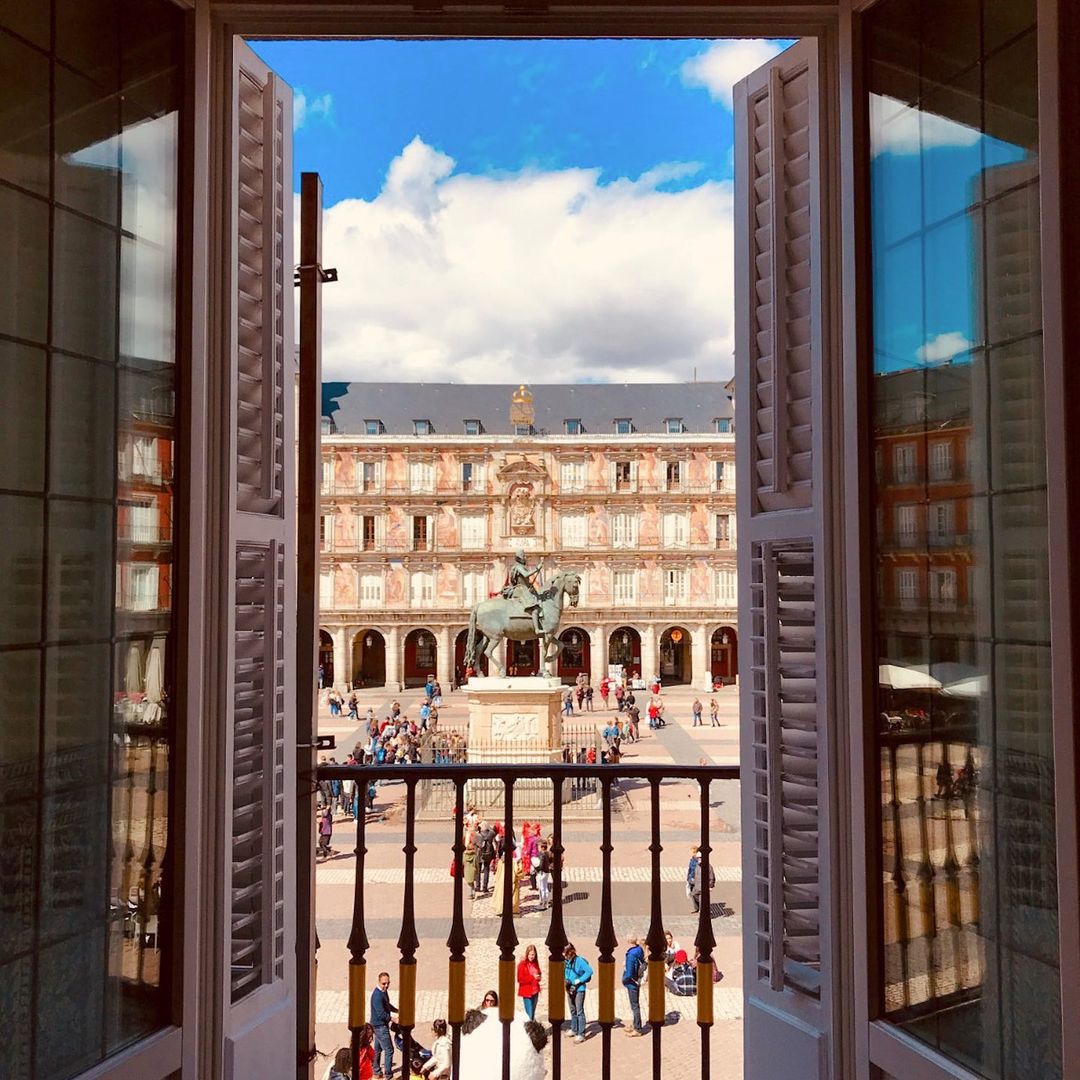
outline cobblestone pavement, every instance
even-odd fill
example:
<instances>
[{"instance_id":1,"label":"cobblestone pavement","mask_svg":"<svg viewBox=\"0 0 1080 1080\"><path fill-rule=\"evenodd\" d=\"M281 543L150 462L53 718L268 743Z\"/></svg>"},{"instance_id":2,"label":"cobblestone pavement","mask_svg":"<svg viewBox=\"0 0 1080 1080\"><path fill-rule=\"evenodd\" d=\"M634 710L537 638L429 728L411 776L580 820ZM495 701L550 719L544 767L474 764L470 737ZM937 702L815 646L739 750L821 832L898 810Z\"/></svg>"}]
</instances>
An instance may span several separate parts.
<instances>
[{"instance_id":1,"label":"cobblestone pavement","mask_svg":"<svg viewBox=\"0 0 1080 1080\"><path fill-rule=\"evenodd\" d=\"M714 1079L735 1080L742 1075L741 904L738 785L728 780L712 786L710 827L717 881L712 912L717 961L725 977L715 988L715 1023L709 1034ZM335 823L332 856L317 865L317 919L320 941L316 1011L318 1049L328 1055L347 1041L347 939L350 927L354 876L355 824L343 818ZM453 829L448 819L444 827L426 820L416 828L416 919L421 944L417 954L417 1038L428 1042L431 1019L447 1014L447 937L451 917L453 881L448 872ZM368 826L365 877L368 994L380 969L389 971L395 986L404 878L402 808L404 784L381 784L376 806L385 816ZM723 726L691 728L692 689L665 690L667 728L644 732L641 742L626 749L624 763L733 764L738 762L737 691L730 687L717 694ZM698 836L700 814L697 786L669 779L660 786L663 849L661 871L664 926L692 953L699 918L690 911L684 888L686 858ZM622 944L631 932L644 936L649 924L649 791L633 789L615 828L611 878L615 931ZM567 821L564 919L568 935L594 965L602 880L599 822ZM672 1080L691 1080L700 1074L701 1030L696 1023L696 1000L666 993L662 1045L663 1075ZM497 985L499 916L486 899L466 900L467 956L467 1001L479 1003L485 991ZM624 1080L652 1080L651 1039L628 1040L617 1026L612 1038L613 1074ZM601 1041L599 1024L590 1022L586 1043L574 1044L563 1035L563 1075L570 1080L600 1076ZM523 913L515 922L520 955L527 943L536 943L546 971L548 914L537 909L535 894L526 886L522 893ZM330 717L323 708L319 732L337 736L339 750L331 755L341 762L358 737L358 724L346 717ZM439 717L445 726L467 725L467 699L460 691L446 698ZM370 704L378 712L389 699L383 690L358 694L361 716ZM407 715L416 715L421 699L420 690L397 695ZM625 993L616 992L616 1012L621 1021L629 1015ZM603 721L603 710L575 717L572 722ZM544 986L537 1015L546 1020L548 987ZM586 1016L595 1019L595 991L589 991ZM708 695L700 694L708 724ZM616 953L620 968L625 944Z\"/></svg>"}]
</instances>

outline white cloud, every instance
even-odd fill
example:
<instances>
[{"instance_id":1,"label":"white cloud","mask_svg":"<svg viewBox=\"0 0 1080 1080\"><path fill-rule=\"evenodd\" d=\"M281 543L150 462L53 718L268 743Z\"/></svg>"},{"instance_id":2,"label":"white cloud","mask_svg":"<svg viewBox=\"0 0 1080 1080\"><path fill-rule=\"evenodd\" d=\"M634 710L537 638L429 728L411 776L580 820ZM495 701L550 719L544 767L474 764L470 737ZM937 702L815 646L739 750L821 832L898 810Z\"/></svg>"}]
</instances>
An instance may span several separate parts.
<instances>
[{"instance_id":1,"label":"white cloud","mask_svg":"<svg viewBox=\"0 0 1080 1080\"><path fill-rule=\"evenodd\" d=\"M331 93L326 93L309 99L303 91L297 90L293 96L293 127L295 131L301 129L309 119L319 119L330 120L333 115L333 97Z\"/></svg>"},{"instance_id":2,"label":"white cloud","mask_svg":"<svg viewBox=\"0 0 1080 1080\"><path fill-rule=\"evenodd\" d=\"M678 192L657 191L657 185L695 173L698 167L681 163L660 164L638 179L600 185L599 170L530 171L494 177L455 173L453 160L416 138L392 161L381 193L372 200L346 199L324 213L324 263L339 270L339 281L324 288L324 377L335 380L572 381L683 380L697 365L699 377L724 378L731 373L733 286L732 191L729 183L710 182Z\"/></svg>"},{"instance_id":3,"label":"white cloud","mask_svg":"<svg viewBox=\"0 0 1080 1080\"><path fill-rule=\"evenodd\" d=\"M713 100L722 102L729 110L733 107L733 88L736 83L782 51L786 46L780 42L766 39L733 39L715 42L704 52L685 61L681 68L682 81L686 86L706 88Z\"/></svg>"},{"instance_id":4,"label":"white cloud","mask_svg":"<svg viewBox=\"0 0 1080 1080\"><path fill-rule=\"evenodd\" d=\"M965 352L972 347L972 342L967 339L964 334L958 331L951 331L939 334L930 339L916 350L917 359L924 363L930 364L943 363L950 361L957 355Z\"/></svg>"},{"instance_id":5,"label":"white cloud","mask_svg":"<svg viewBox=\"0 0 1080 1080\"><path fill-rule=\"evenodd\" d=\"M974 145L982 137L979 130L933 113L917 110L896 99L883 95L871 95L870 110L872 154L891 153L895 155L912 155L937 147L964 147Z\"/></svg>"}]
</instances>

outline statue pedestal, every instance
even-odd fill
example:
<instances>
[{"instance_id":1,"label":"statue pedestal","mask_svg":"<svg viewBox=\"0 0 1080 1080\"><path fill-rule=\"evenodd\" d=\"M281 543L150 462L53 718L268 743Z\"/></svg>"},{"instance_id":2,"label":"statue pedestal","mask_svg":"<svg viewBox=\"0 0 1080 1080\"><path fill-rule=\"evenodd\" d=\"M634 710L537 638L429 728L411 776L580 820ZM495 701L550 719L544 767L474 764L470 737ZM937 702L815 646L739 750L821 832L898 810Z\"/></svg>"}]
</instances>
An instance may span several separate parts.
<instances>
[{"instance_id":1,"label":"statue pedestal","mask_svg":"<svg viewBox=\"0 0 1080 1080\"><path fill-rule=\"evenodd\" d=\"M472 677L466 685L469 703L468 760L470 764L516 765L562 762L562 697L565 687L559 678L551 676L525 677ZM514 811L551 810L554 796L552 782L538 779L522 779L514 784ZM501 781L472 780L466 784L465 799L478 809L503 806L504 788Z\"/></svg>"}]
</instances>

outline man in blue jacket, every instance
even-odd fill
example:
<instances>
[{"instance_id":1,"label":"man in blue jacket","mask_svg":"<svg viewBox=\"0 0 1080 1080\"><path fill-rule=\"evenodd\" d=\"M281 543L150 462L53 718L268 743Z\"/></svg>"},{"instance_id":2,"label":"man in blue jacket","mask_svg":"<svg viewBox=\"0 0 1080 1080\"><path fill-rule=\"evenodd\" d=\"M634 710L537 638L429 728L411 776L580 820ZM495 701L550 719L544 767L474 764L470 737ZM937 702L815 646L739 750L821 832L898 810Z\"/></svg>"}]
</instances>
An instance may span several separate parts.
<instances>
[{"instance_id":1,"label":"man in blue jacket","mask_svg":"<svg viewBox=\"0 0 1080 1080\"><path fill-rule=\"evenodd\" d=\"M570 1010L571 1033L575 1043L585 1042L585 996L587 983L591 980L593 972L591 967L585 959L577 954L574 946L568 943L564 949L564 972L565 984Z\"/></svg>"},{"instance_id":2,"label":"man in blue jacket","mask_svg":"<svg viewBox=\"0 0 1080 1080\"><path fill-rule=\"evenodd\" d=\"M630 1037L639 1037L646 1033L642 1024L640 1008L640 997L641 983L647 970L647 963L644 951L637 936L629 935L622 981L627 993L632 1016L632 1028L623 1028Z\"/></svg>"},{"instance_id":3,"label":"man in blue jacket","mask_svg":"<svg viewBox=\"0 0 1080 1080\"><path fill-rule=\"evenodd\" d=\"M390 976L386 971L379 973L377 986L372 990L370 1006L370 1019L375 1035L375 1068L372 1076L389 1080L393 1074L393 1064L394 1044L390 1031L391 1015L399 1011L391 1004L389 996Z\"/></svg>"}]
</instances>

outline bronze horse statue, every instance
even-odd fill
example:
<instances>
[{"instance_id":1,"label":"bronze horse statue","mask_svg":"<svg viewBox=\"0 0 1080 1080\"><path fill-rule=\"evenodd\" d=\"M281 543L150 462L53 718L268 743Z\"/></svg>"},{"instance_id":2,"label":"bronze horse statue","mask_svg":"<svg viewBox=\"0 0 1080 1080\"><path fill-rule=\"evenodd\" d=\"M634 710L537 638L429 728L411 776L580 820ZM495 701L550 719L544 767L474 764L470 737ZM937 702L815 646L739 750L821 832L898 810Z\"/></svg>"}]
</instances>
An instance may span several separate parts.
<instances>
[{"instance_id":1,"label":"bronze horse statue","mask_svg":"<svg viewBox=\"0 0 1080 1080\"><path fill-rule=\"evenodd\" d=\"M520 594L507 599L500 597L480 602L471 610L464 665L475 669L484 655L500 677L506 674L494 652L502 640L529 641L537 638L532 619L526 610ZM542 625L541 667L548 674L554 674L555 661L563 648L557 634L565 600L572 609L579 603L580 575L569 571L560 571L554 575L549 586L538 594Z\"/></svg>"}]
</instances>

